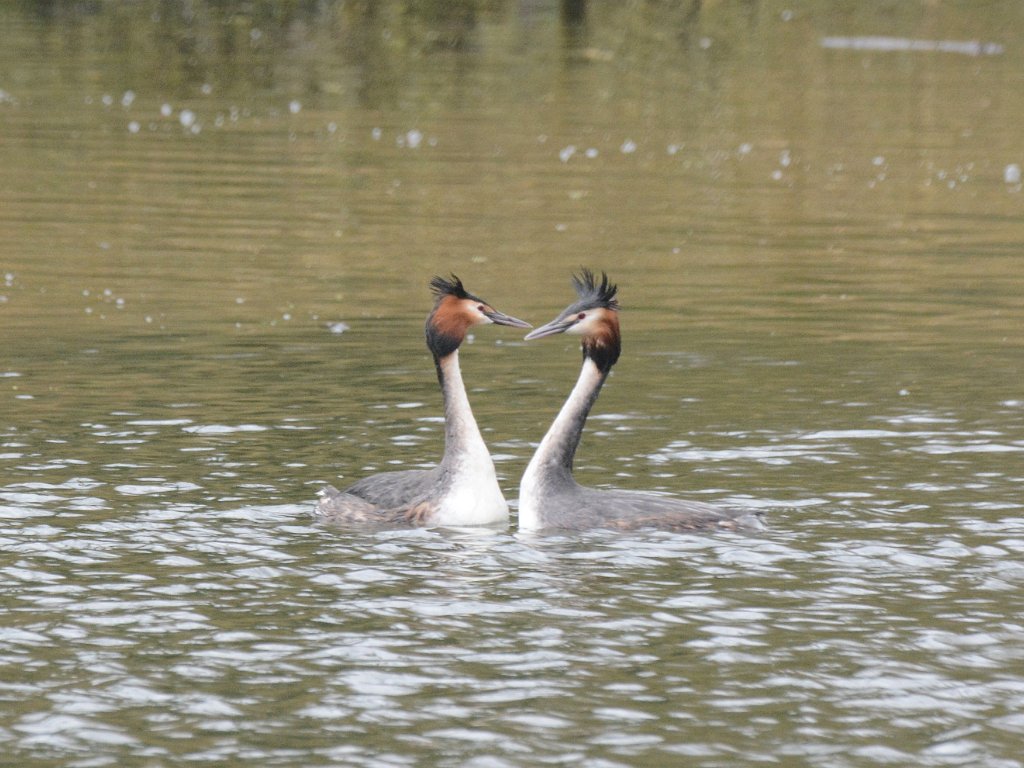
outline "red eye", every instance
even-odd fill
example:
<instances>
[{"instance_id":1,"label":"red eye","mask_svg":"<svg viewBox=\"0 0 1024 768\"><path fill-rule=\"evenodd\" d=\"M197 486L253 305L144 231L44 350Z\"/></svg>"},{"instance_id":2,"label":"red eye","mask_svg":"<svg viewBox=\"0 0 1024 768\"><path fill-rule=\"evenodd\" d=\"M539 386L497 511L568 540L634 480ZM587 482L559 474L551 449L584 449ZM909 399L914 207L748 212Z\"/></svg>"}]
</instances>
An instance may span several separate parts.
<instances>
[{"instance_id":1,"label":"red eye","mask_svg":"<svg viewBox=\"0 0 1024 768\"><path fill-rule=\"evenodd\" d=\"M486 312L485 311L485 308L483 304L477 306L477 310L482 313Z\"/></svg>"},{"instance_id":2,"label":"red eye","mask_svg":"<svg viewBox=\"0 0 1024 768\"><path fill-rule=\"evenodd\" d=\"M586 315L586 314L582 312L578 314L577 319L577 320L581 320L585 319Z\"/></svg>"}]
</instances>

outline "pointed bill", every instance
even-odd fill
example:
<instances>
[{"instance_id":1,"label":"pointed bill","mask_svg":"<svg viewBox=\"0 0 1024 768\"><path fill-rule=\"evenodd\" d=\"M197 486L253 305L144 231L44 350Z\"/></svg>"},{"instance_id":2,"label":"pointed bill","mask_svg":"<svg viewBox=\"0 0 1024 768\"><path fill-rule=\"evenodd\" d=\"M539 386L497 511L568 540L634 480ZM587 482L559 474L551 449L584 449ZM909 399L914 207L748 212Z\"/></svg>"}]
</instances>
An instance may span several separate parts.
<instances>
[{"instance_id":1,"label":"pointed bill","mask_svg":"<svg viewBox=\"0 0 1024 768\"><path fill-rule=\"evenodd\" d=\"M531 324L493 309L484 310L484 315L492 322L496 324L507 326L523 328L532 328Z\"/></svg>"}]
</instances>

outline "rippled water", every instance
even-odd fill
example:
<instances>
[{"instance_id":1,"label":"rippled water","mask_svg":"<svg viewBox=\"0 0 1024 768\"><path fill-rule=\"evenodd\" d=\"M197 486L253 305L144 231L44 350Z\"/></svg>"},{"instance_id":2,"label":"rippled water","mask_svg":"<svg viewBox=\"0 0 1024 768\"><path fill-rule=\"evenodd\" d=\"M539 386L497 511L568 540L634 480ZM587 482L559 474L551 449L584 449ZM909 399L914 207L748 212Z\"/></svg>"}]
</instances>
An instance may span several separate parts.
<instances>
[{"instance_id":1,"label":"rippled water","mask_svg":"<svg viewBox=\"0 0 1024 768\"><path fill-rule=\"evenodd\" d=\"M619 765L1024 766L1024 503L1024 304L1019 131L1024 109L1018 5L853 7L824 3L591 4L581 24L550 3L308 5L115 3L4 4L0 18L0 462L0 766L427 766ZM540 324L569 300L568 273L581 264L608 270L621 287L625 353L601 396L576 461L580 481L764 508L771 528L756 535L691 536L657 532L528 537L509 529L364 531L315 526L309 515L316 488L385 469L431 465L440 453L439 393L421 337L431 274L453 271L500 309ZM471 398L510 500L530 454L575 378L580 352L565 337L524 344L512 329L480 328L461 356Z\"/></svg>"},{"instance_id":2,"label":"rippled water","mask_svg":"<svg viewBox=\"0 0 1024 768\"><path fill-rule=\"evenodd\" d=\"M95 764L103 754L125 760L253 761L265 764L519 764L574 762L630 765L692 758L710 766L776 760L828 764L1014 765L1024 689L1019 594L1024 574L1024 519L1010 515L952 525L873 514L850 528L852 511L841 502L815 514L787 515L771 533L755 540L731 536L701 538L657 533L530 540L499 532L394 531L354 536L312 528L296 506L221 508L167 503L133 506L132 513L38 517L4 533L8 611L2 635L4 665L19 672L4 684L4 699L18 703L4 719L9 758ZM43 505L43 496L67 495L89 508L88 482L26 493L17 506Z\"/></svg>"}]
</instances>

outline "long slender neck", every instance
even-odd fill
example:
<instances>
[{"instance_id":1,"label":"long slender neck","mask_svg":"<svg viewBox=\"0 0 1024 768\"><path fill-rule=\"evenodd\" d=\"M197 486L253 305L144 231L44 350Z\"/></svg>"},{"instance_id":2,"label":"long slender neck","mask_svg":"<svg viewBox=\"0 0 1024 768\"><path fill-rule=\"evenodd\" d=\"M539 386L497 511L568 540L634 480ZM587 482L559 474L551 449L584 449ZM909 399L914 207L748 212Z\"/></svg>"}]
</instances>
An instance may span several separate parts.
<instances>
[{"instance_id":1,"label":"long slender neck","mask_svg":"<svg viewBox=\"0 0 1024 768\"><path fill-rule=\"evenodd\" d=\"M529 477L539 479L538 473L545 476L553 475L571 479L574 456L582 435L586 420L608 374L608 370L602 371L592 359L585 357L579 377L572 391L544 437L529 464L526 473Z\"/></svg>"},{"instance_id":2,"label":"long slender neck","mask_svg":"<svg viewBox=\"0 0 1024 768\"><path fill-rule=\"evenodd\" d=\"M442 357L434 357L444 402L445 428L445 447L444 462L449 462L465 454L489 455L471 409L459 366L458 349Z\"/></svg>"}]
</instances>

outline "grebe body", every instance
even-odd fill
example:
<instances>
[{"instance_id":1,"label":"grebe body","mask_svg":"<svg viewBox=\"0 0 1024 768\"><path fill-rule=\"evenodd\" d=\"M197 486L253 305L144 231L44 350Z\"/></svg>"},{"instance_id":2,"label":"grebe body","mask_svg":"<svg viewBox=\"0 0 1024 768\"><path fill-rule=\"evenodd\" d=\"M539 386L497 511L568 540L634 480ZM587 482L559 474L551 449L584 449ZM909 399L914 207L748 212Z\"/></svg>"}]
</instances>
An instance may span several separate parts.
<instances>
[{"instance_id":1,"label":"grebe body","mask_svg":"<svg viewBox=\"0 0 1024 768\"><path fill-rule=\"evenodd\" d=\"M497 481L493 462L472 412L459 366L459 348L469 329L475 325L491 323L528 329L530 324L497 311L481 299L466 291L459 279L453 275L451 279L435 277L431 283L436 302L425 323L426 342L433 356L444 403L445 431L445 451L439 466L428 470L417 469L378 474L360 480L341 491L329 485L320 490L314 516L324 522L362 524L437 526L462 526L495 524L507 521L508 507Z\"/></svg>"},{"instance_id":2,"label":"grebe body","mask_svg":"<svg viewBox=\"0 0 1024 768\"><path fill-rule=\"evenodd\" d=\"M726 509L710 504L636 491L585 488L576 482L572 473L573 461L588 416L611 370L621 354L621 338L618 314L617 288L603 273L600 281L587 269L572 277L578 299L553 320L528 334L526 340L566 333L582 336L583 365L574 387L531 459L520 482L519 530L608 528L624 530L650 527L685 531L708 530L761 529L763 523L759 512Z\"/></svg>"}]
</instances>

